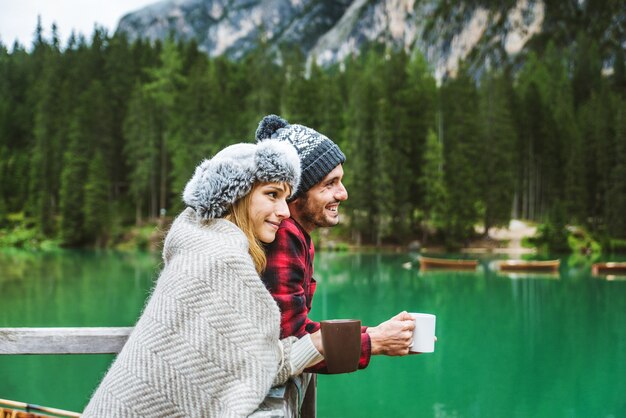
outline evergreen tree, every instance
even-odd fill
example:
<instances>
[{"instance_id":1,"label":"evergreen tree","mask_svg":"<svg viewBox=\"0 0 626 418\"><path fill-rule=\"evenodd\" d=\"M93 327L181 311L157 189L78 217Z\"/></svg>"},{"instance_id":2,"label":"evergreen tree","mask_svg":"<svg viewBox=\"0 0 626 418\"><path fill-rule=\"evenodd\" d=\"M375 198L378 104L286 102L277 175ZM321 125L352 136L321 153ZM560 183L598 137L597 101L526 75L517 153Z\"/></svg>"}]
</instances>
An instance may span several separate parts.
<instances>
[{"instance_id":1,"label":"evergreen tree","mask_svg":"<svg viewBox=\"0 0 626 418\"><path fill-rule=\"evenodd\" d=\"M88 89L81 94L77 101L68 138L68 145L64 154L60 196L61 214L60 232L64 244L72 246L83 244L92 238L85 226L86 221L84 212L85 198L84 192L85 182L89 174L89 165L96 150L105 149L109 145L110 129L107 116L107 105L104 100L104 89L101 81L95 80L90 85ZM109 181L109 173L105 170L97 174ZM105 207L109 202L104 202ZM108 198L108 189L106 193Z\"/></svg>"},{"instance_id":2,"label":"evergreen tree","mask_svg":"<svg viewBox=\"0 0 626 418\"><path fill-rule=\"evenodd\" d=\"M626 97L626 58L624 50L621 46L618 46L615 51L614 58L614 65L613 84L615 91L621 95L622 97Z\"/></svg>"},{"instance_id":3,"label":"evergreen tree","mask_svg":"<svg viewBox=\"0 0 626 418\"><path fill-rule=\"evenodd\" d=\"M108 110L110 126L109 144L101 150L104 162L112 187L111 193L112 199L126 200L123 196L124 187L128 174L128 165L124 158L124 147L123 124L135 81L138 77L139 72L138 63L133 59L132 51L125 34L117 34L108 41L108 46L104 52L103 82L106 87L105 97L108 104Z\"/></svg>"},{"instance_id":4,"label":"evergreen tree","mask_svg":"<svg viewBox=\"0 0 626 418\"><path fill-rule=\"evenodd\" d=\"M251 115L243 110L248 100L248 95L253 87L248 84L246 77L246 69L240 64L234 63L223 56L213 59L211 67L213 72L211 85L218 86L217 92L220 98L220 105L216 114L216 120L220 122L215 127L216 136L214 146L221 147L243 138L250 138L255 130L259 119L259 115Z\"/></svg>"},{"instance_id":5,"label":"evergreen tree","mask_svg":"<svg viewBox=\"0 0 626 418\"><path fill-rule=\"evenodd\" d=\"M315 65L312 70L310 79L314 90L324 93L318 95L317 112L317 117L319 125L319 130L329 137L343 149L348 138L344 137L345 121L345 117L344 113L347 102L346 92L344 91L345 83L343 75L338 68L327 68L322 71Z\"/></svg>"},{"instance_id":6,"label":"evergreen tree","mask_svg":"<svg viewBox=\"0 0 626 418\"><path fill-rule=\"evenodd\" d=\"M555 118L554 106L557 101L554 96L564 97L553 85L553 73L563 76L562 66L552 45L551 60L552 74L547 64L531 53L518 78L518 91L521 105L520 130L518 150L518 159L520 166L518 185L519 202L521 217L538 221L546 216L549 207L562 196L563 189L561 169L564 165L562 158L562 148ZM570 84L561 79L560 88L566 90L570 88Z\"/></svg>"},{"instance_id":7,"label":"evergreen tree","mask_svg":"<svg viewBox=\"0 0 626 418\"><path fill-rule=\"evenodd\" d=\"M373 143L375 154L372 159L373 164L369 171L375 174L369 177L370 183L369 191L372 201L370 207L374 210L373 241L376 245L381 245L384 238L390 235L400 236L405 229L399 229L396 215L398 211L398 203L394 197L394 187L399 179L397 172L402 170L403 166L399 162L399 153L394 152L394 134L393 130L394 118L393 106L387 97L381 97L378 101L374 121L375 125Z\"/></svg>"},{"instance_id":8,"label":"evergreen tree","mask_svg":"<svg viewBox=\"0 0 626 418\"><path fill-rule=\"evenodd\" d=\"M476 170L475 176L479 181L479 186L484 213L483 215L485 232L486 236L492 226L508 226L511 214L516 170L514 156L515 145L517 140L507 94L506 78L500 74L489 73L482 79L480 91L480 110L481 140L478 146L481 158L480 170Z\"/></svg>"},{"instance_id":9,"label":"evergreen tree","mask_svg":"<svg viewBox=\"0 0 626 418\"><path fill-rule=\"evenodd\" d=\"M580 133L575 116L575 98L572 84L568 77L566 66L567 64L559 51L550 45L545 55L550 73L552 93L549 97L549 109L553 116L554 126L553 134L545 139L549 140L544 146L543 165L544 181L548 184L549 196L548 207L553 206L556 200L560 201L565 211L571 215L573 220L579 222L584 221L584 207L586 203L586 195L585 176L583 171L584 163ZM582 88L580 94L586 95L587 88ZM580 100L585 100L583 95Z\"/></svg>"},{"instance_id":10,"label":"evergreen tree","mask_svg":"<svg viewBox=\"0 0 626 418\"><path fill-rule=\"evenodd\" d=\"M157 133L156 141L159 150L158 171L158 189L153 189L152 204L152 216L156 217L157 213L156 203L158 198L158 211L162 216L167 204L169 195L168 182L169 147L168 143L173 135L172 128L172 120L177 96L184 83L184 78L182 74L182 61L179 50L171 37L165 42L161 55L161 65L150 70L150 81L143 87L148 97L153 103L153 108L156 112L156 118L150 121L154 124L153 131Z\"/></svg>"},{"instance_id":11,"label":"evergreen tree","mask_svg":"<svg viewBox=\"0 0 626 418\"><path fill-rule=\"evenodd\" d=\"M593 230L597 230L603 222L605 211L604 206L606 202L604 198L609 182L610 172L615 156L613 145L613 140L615 136L613 122L615 111L613 107L613 101L609 93L609 87L604 84L599 93L593 92L589 100L580 107L577 113L577 118L581 139L583 159L582 167L584 171L587 201L580 204L587 218L591 219L591 226Z\"/></svg>"},{"instance_id":12,"label":"evergreen tree","mask_svg":"<svg viewBox=\"0 0 626 418\"><path fill-rule=\"evenodd\" d=\"M81 110L77 110L77 116L72 120L69 132L68 146L64 154L63 163L63 168L61 176L60 207L61 220L60 225L60 237L64 245L71 246L77 246L83 244L85 240L83 204L84 204L83 182L87 175L87 167L89 155L87 141L83 134L84 125L80 114Z\"/></svg>"},{"instance_id":13,"label":"evergreen tree","mask_svg":"<svg viewBox=\"0 0 626 418\"><path fill-rule=\"evenodd\" d=\"M309 74L306 80L306 93L310 101L307 119L312 127L334 140L333 133L337 133L337 123L334 119L338 119L336 113L334 118L328 114L329 110L326 106L337 109L341 98L337 96L331 97L333 93L337 94L338 92L332 92L325 89L334 87L328 80L328 75L314 62L309 65Z\"/></svg>"},{"instance_id":14,"label":"evergreen tree","mask_svg":"<svg viewBox=\"0 0 626 418\"><path fill-rule=\"evenodd\" d=\"M270 52L268 40L264 36L265 31L259 30L260 36L257 42L257 46L250 52L244 58L241 65L246 71L246 80L250 88L246 103L245 110L249 112L251 119L258 119L259 115L276 114L281 114L281 98L282 84L284 80L283 70L275 61L274 56Z\"/></svg>"},{"instance_id":15,"label":"evergreen tree","mask_svg":"<svg viewBox=\"0 0 626 418\"><path fill-rule=\"evenodd\" d=\"M99 247L104 247L109 239L110 211L111 206L109 197L110 183L105 163L101 153L97 152L93 158L89 161L86 179L87 180L84 186L84 208L83 206L85 229L85 235L90 242L94 243Z\"/></svg>"},{"instance_id":16,"label":"evergreen tree","mask_svg":"<svg viewBox=\"0 0 626 418\"><path fill-rule=\"evenodd\" d=\"M28 100L28 93L30 86L30 76L33 60L22 47L16 45L10 55L3 45L0 49L0 211L15 212L22 211L27 198L29 181L28 177L30 162L33 111Z\"/></svg>"},{"instance_id":17,"label":"evergreen tree","mask_svg":"<svg viewBox=\"0 0 626 418\"><path fill-rule=\"evenodd\" d=\"M576 122L574 106L574 96L572 83L568 77L567 62L562 53L551 42L544 56L549 73L550 79L547 98L548 109L553 119L552 132L546 138L546 142L543 147L542 164L543 181L546 185L546 207L551 207L557 200L563 202L566 210L572 209L573 205L580 205L585 203L584 188L573 190L566 190L568 184L573 185L576 181L584 183L584 178L579 171L575 172L563 173L561 168L567 166L569 158L582 162L576 155L581 153L577 149L580 145L579 132ZM575 181L568 179L567 175L576 177ZM571 193L565 197L564 193ZM579 165L575 161L573 165Z\"/></svg>"},{"instance_id":18,"label":"evergreen tree","mask_svg":"<svg viewBox=\"0 0 626 418\"><path fill-rule=\"evenodd\" d=\"M90 46L82 36L77 41L75 37L70 38L67 48L59 58L64 77L61 84L58 104L63 111L69 130L61 129L59 136L67 137L67 145L64 149L60 169L59 213L60 217L59 234L64 246L78 246L86 244L88 240L84 222L84 183L88 173L88 163L95 148L109 148L111 123L107 103L104 98L101 69L102 65L103 34L96 29Z\"/></svg>"},{"instance_id":19,"label":"evergreen tree","mask_svg":"<svg viewBox=\"0 0 626 418\"><path fill-rule=\"evenodd\" d=\"M478 122L478 97L475 85L469 76L464 65L460 65L457 77L451 80L447 80L441 88L442 99L442 126L445 163L445 170L446 188L448 192L448 200L446 204L446 223L444 231L447 247L457 247L466 243L473 233L473 228L480 215L478 205L480 198L480 193L478 181L474 168L482 158L479 153L478 140L480 133L480 128Z\"/></svg>"},{"instance_id":20,"label":"evergreen tree","mask_svg":"<svg viewBox=\"0 0 626 418\"><path fill-rule=\"evenodd\" d=\"M615 155L615 161L610 170L610 180L606 195L606 222L607 230L610 236L622 238L626 238L626 218L624 215L626 212L626 100L620 97L616 99L616 104L615 125L616 129L614 153Z\"/></svg>"},{"instance_id":21,"label":"evergreen tree","mask_svg":"<svg viewBox=\"0 0 626 418\"><path fill-rule=\"evenodd\" d=\"M439 106L437 95L436 81L424 57L420 54L415 54L405 65L406 79L405 84L398 96L397 111L403 113L395 129L399 138L403 139L401 144L398 148L398 154L404 158L405 166L401 185L396 186L398 190L398 197L406 201L406 211L403 215L411 223L406 230L414 234L418 232L416 227L419 223L417 217L418 209L426 205L424 183L419 180L427 174L423 165L417 162L424 161L429 131L439 129L436 123Z\"/></svg>"},{"instance_id":22,"label":"evergreen tree","mask_svg":"<svg viewBox=\"0 0 626 418\"><path fill-rule=\"evenodd\" d=\"M577 108L584 103L588 101L593 91L599 92L602 74L602 63L596 42L583 32L579 32L576 41L576 51L573 62L574 69L572 78L574 106Z\"/></svg>"},{"instance_id":23,"label":"evergreen tree","mask_svg":"<svg viewBox=\"0 0 626 418\"><path fill-rule=\"evenodd\" d=\"M376 243L380 243L382 238L392 238L396 241L406 241L411 228L411 216L412 210L409 198L412 193L409 183L415 174L413 168L417 165L409 160L409 151L413 142L422 140L413 133L406 129L402 130L398 127L406 127L408 116L403 107L408 78L407 68L408 58L404 51L394 52L390 50L385 53L384 59L381 64L380 75L375 80L380 97L378 103L376 126L376 146L379 156L376 169L379 174L376 179L377 199L379 217Z\"/></svg>"},{"instance_id":24,"label":"evergreen tree","mask_svg":"<svg viewBox=\"0 0 626 418\"><path fill-rule=\"evenodd\" d=\"M563 201L569 217L569 221L577 224L584 223L586 219L587 189L585 170L585 160L584 149L581 136L577 129L577 126L572 119L572 125L569 125L568 133L569 145L566 152L568 153L565 168L565 192Z\"/></svg>"},{"instance_id":25,"label":"evergreen tree","mask_svg":"<svg viewBox=\"0 0 626 418\"><path fill-rule=\"evenodd\" d=\"M185 185L192 175L195 167L205 158L209 158L218 151L220 134L220 122L217 117L221 101L217 93L219 80L215 77L208 61L200 60L194 64L187 77L188 81L183 88L182 93L178 98L172 126L172 134L169 139L169 151L172 163L170 172L171 180L171 193L179 196ZM172 206L175 211L182 208L182 202L178 199L174 199Z\"/></svg>"},{"instance_id":26,"label":"evergreen tree","mask_svg":"<svg viewBox=\"0 0 626 418\"><path fill-rule=\"evenodd\" d=\"M123 131L125 140L124 150L129 170L129 185L130 193L135 204L135 224L141 224L146 203L151 204L151 213L154 217L156 210L156 191L157 165L159 160L160 138L156 120L158 116L152 100L145 92L143 86L137 83L133 90L129 104L128 112L125 118Z\"/></svg>"},{"instance_id":27,"label":"evergreen tree","mask_svg":"<svg viewBox=\"0 0 626 418\"><path fill-rule=\"evenodd\" d=\"M419 179L420 189L422 192L423 208L424 216L422 230L422 244L426 244L430 232L441 228L446 225L445 221L446 209L445 204L447 200L447 192L445 187L443 147L434 131L431 128L428 132L427 139L422 161L422 174Z\"/></svg>"},{"instance_id":28,"label":"evergreen tree","mask_svg":"<svg viewBox=\"0 0 626 418\"><path fill-rule=\"evenodd\" d=\"M42 55L42 67L36 77L37 81L33 88L35 92L36 100L33 132L35 144L32 153L30 172L29 203L27 207L30 215L34 217L39 228L46 236L53 236L56 229L55 221L58 208L58 195L62 156L65 140L63 139L67 136L64 110L61 104L63 78L58 40L53 26L53 39L50 45L44 44L41 40L41 31L39 27L34 53Z\"/></svg>"},{"instance_id":29,"label":"evergreen tree","mask_svg":"<svg viewBox=\"0 0 626 418\"><path fill-rule=\"evenodd\" d=\"M285 57L285 80L283 86L281 97L282 114L292 123L299 123L311 127L319 126L320 121L315 110L316 103L319 103L319 96L306 76L305 67L305 58L299 49L293 49L288 53L284 53Z\"/></svg>"},{"instance_id":30,"label":"evergreen tree","mask_svg":"<svg viewBox=\"0 0 626 418\"><path fill-rule=\"evenodd\" d=\"M375 146L375 126L378 96L374 81L378 75L377 67L379 63L376 54L370 52L363 58L350 64L347 70L347 78L349 82L349 111L347 121L346 137L350 139L344 151L350 160L346 167L345 184L350 197L346 204L348 207L355 241L359 243L366 242L370 243L376 241L376 220L379 214L376 205L376 191L372 184L373 177L378 176L377 172L372 169L377 165L378 151Z\"/></svg>"}]
</instances>

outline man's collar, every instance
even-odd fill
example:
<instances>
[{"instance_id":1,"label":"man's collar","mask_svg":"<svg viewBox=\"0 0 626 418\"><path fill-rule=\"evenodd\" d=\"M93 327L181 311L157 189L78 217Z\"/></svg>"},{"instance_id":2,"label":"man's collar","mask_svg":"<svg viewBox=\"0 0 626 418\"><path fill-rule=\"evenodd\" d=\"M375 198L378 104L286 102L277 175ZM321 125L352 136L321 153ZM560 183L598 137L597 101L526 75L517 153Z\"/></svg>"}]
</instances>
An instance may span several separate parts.
<instances>
[{"instance_id":1,"label":"man's collar","mask_svg":"<svg viewBox=\"0 0 626 418\"><path fill-rule=\"evenodd\" d=\"M310 239L310 235L305 229L295 218L291 217L288 218L282 221L285 222L289 222L294 224L300 231L304 236Z\"/></svg>"}]
</instances>

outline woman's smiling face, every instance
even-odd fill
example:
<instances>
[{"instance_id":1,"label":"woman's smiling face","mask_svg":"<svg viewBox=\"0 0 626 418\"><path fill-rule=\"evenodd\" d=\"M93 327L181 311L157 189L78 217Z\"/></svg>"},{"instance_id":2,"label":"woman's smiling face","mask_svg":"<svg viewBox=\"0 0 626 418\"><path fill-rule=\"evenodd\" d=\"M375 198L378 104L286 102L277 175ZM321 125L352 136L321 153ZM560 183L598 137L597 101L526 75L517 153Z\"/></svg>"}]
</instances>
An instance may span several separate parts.
<instances>
[{"instance_id":1,"label":"woman's smiling face","mask_svg":"<svg viewBox=\"0 0 626 418\"><path fill-rule=\"evenodd\" d=\"M250 197L249 211L248 216L251 221L254 234L257 239L264 243L269 243L273 242L280 223L290 215L286 200L290 193L290 187L285 183L265 183L254 189Z\"/></svg>"}]
</instances>

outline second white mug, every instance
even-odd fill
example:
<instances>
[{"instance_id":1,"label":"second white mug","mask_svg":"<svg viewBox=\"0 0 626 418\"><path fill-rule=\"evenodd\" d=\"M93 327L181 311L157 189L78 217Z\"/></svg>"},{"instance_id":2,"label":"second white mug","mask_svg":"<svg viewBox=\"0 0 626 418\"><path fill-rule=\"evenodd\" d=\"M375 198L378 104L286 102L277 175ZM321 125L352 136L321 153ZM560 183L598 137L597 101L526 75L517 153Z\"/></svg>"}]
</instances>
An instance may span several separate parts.
<instances>
[{"instance_id":1,"label":"second white mug","mask_svg":"<svg viewBox=\"0 0 626 418\"><path fill-rule=\"evenodd\" d=\"M409 313L415 319L415 328L413 336L413 342L409 348L410 352L425 353L434 353L436 316L432 314L422 313Z\"/></svg>"}]
</instances>

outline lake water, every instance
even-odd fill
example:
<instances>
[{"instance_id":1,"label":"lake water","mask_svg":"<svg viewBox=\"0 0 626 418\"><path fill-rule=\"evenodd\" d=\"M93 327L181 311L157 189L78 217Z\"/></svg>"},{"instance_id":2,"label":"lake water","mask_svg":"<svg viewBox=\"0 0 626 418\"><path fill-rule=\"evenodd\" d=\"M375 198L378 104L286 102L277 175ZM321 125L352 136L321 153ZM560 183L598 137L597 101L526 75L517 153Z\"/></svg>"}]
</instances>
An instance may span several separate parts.
<instances>
[{"instance_id":1,"label":"lake water","mask_svg":"<svg viewBox=\"0 0 626 418\"><path fill-rule=\"evenodd\" d=\"M375 356L367 369L350 374L319 377L318 386L318 417L626 417L626 281L592 277L587 267L569 267L566 259L557 276L502 276L489 269L485 261L476 272L422 272L402 266L413 259L410 254L373 254L319 253L315 264L318 283L312 314L313 319L359 318L367 325L376 325L402 310L436 313L438 342L434 353L395 358ZM132 326L160 269L160 259L156 255L103 252L68 252L40 253L0 250L0 326ZM81 411L113 357L109 355L74 355L70 356L0 356L0 397Z\"/></svg>"}]
</instances>

